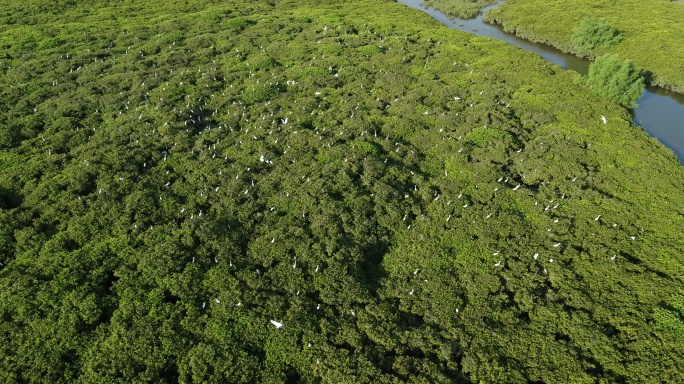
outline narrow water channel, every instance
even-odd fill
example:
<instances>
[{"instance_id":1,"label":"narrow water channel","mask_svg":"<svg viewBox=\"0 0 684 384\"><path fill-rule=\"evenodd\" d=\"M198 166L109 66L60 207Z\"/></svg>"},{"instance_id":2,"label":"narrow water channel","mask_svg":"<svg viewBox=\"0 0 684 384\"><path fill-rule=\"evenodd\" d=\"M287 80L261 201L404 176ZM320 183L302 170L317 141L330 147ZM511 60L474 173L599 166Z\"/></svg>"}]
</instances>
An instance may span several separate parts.
<instances>
[{"instance_id":1,"label":"narrow water channel","mask_svg":"<svg viewBox=\"0 0 684 384\"><path fill-rule=\"evenodd\" d=\"M647 87L642 97L638 102L638 107L633 109L634 123L644 128L647 132L673 151L680 161L684 164L684 95L673 92L657 87ZM500 26L484 23L482 15L498 5L491 6L484 9L482 14L473 19L451 19L443 13L433 9L424 7L421 0L396 0L398 2L427 13L440 22L452 28L480 36L494 38L535 53L547 60L567 70L572 70L584 75L588 73L589 61L560 51L550 46L531 42L518 37L513 34L504 32Z\"/></svg>"}]
</instances>

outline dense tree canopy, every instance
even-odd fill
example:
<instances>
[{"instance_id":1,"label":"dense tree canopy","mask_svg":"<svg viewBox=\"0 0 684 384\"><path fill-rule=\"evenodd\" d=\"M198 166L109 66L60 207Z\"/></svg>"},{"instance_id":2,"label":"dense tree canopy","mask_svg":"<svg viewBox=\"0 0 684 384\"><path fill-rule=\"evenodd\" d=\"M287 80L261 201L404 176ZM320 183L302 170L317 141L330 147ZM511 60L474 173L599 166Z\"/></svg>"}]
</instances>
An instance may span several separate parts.
<instances>
[{"instance_id":1,"label":"dense tree canopy","mask_svg":"<svg viewBox=\"0 0 684 384\"><path fill-rule=\"evenodd\" d=\"M4 382L519 382L684 381L684 238L684 171L673 154L634 125L624 109L573 83L573 75L513 47L444 28L424 14L389 1L233 1L55 2L13 0L1 16L0 131L0 380Z\"/></svg>"}]
</instances>

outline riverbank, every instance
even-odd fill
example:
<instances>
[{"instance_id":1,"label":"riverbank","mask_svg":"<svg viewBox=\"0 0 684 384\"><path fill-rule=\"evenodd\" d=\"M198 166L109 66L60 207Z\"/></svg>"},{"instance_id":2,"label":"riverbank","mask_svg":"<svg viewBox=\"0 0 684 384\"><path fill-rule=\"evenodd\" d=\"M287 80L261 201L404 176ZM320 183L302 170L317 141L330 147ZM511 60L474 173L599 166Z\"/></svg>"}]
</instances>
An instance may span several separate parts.
<instances>
[{"instance_id":1,"label":"riverbank","mask_svg":"<svg viewBox=\"0 0 684 384\"><path fill-rule=\"evenodd\" d=\"M627 0L622 2L575 0L562 1L552 0L507 0L500 6L484 14L484 21L499 25L506 31L531 41L550 45L564 52L585 56L576 49L572 42L573 33L582 20L590 18L607 21L621 32L623 39L619 44L609 48L598 50L589 56L596 56L606 53L613 53L632 60L647 73L647 80L649 84L684 93L684 67L672 61L684 56L684 26L681 22L684 18L684 9L681 5L660 0Z\"/></svg>"},{"instance_id":2,"label":"riverbank","mask_svg":"<svg viewBox=\"0 0 684 384\"><path fill-rule=\"evenodd\" d=\"M452 18L464 18L464 19L477 17L481 13L482 9L495 4L499 2L499 0L424 0L423 4L428 7L438 10L443 13Z\"/></svg>"},{"instance_id":3,"label":"riverbank","mask_svg":"<svg viewBox=\"0 0 684 384\"><path fill-rule=\"evenodd\" d=\"M637 101L638 107L631 110L634 124L640 126L650 135L672 150L680 161L684 163L684 101L684 95L662 88L651 86L647 86L643 97ZM461 19L450 17L438 10L427 7L419 0L400 0L401 3L420 10L426 13L448 27L480 36L493 38L537 54L547 61L557 65L566 70L570 70L583 75L587 75L590 61L571 54L563 52L547 44L533 42L504 31L501 26L484 22L482 14L470 19ZM495 5L482 9L484 14L499 6Z\"/></svg>"}]
</instances>

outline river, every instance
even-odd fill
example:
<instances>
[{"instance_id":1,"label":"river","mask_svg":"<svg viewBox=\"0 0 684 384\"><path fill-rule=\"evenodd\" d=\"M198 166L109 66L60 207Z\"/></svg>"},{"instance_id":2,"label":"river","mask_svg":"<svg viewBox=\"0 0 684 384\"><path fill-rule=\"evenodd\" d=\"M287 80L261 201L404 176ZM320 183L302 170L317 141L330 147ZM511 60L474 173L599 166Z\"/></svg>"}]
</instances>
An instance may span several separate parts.
<instances>
[{"instance_id":1,"label":"river","mask_svg":"<svg viewBox=\"0 0 684 384\"><path fill-rule=\"evenodd\" d=\"M651 135L673 151L680 161L684 164L684 95L656 87L649 86L637 103L638 107L632 110L634 124L642 127ZM513 34L504 32L500 26L484 23L482 14L499 5L487 7L478 17L471 19L451 19L441 12L422 6L422 0L396 0L398 2L427 13L440 22L452 28L480 36L494 38L537 54L547 60L567 70L572 70L584 75L588 73L589 61L560 51L550 46L531 42L518 37Z\"/></svg>"}]
</instances>

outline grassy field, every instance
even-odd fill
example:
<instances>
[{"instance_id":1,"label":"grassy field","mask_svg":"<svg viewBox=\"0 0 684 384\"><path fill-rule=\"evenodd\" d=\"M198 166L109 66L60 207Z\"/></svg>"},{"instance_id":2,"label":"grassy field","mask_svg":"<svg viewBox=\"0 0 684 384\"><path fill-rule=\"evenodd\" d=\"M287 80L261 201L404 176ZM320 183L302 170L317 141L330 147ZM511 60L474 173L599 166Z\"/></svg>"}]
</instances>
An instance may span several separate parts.
<instances>
[{"instance_id":1,"label":"grassy field","mask_svg":"<svg viewBox=\"0 0 684 384\"><path fill-rule=\"evenodd\" d=\"M510 45L446 28L424 13L387 0L333 1L150 0L146 2L11 0L0 17L0 383L242 383L653 382L684 382L684 168L670 151L633 124L627 110L590 93L571 73Z\"/></svg>"},{"instance_id":2,"label":"grassy field","mask_svg":"<svg viewBox=\"0 0 684 384\"><path fill-rule=\"evenodd\" d=\"M575 52L572 42L573 33L583 19L591 18L604 20L615 26L622 32L624 39L617 45L606 50L596 52L596 56L608 52L633 60L644 70L652 73L650 83L668 88L678 92L684 92L684 66L679 63L684 56L684 8L679 4L661 0L627 0L618 2L606 0L593 1L583 0L507 0L502 6L489 12L485 17L486 21L501 24L507 30L527 39L552 45L566 52Z\"/></svg>"}]
</instances>

